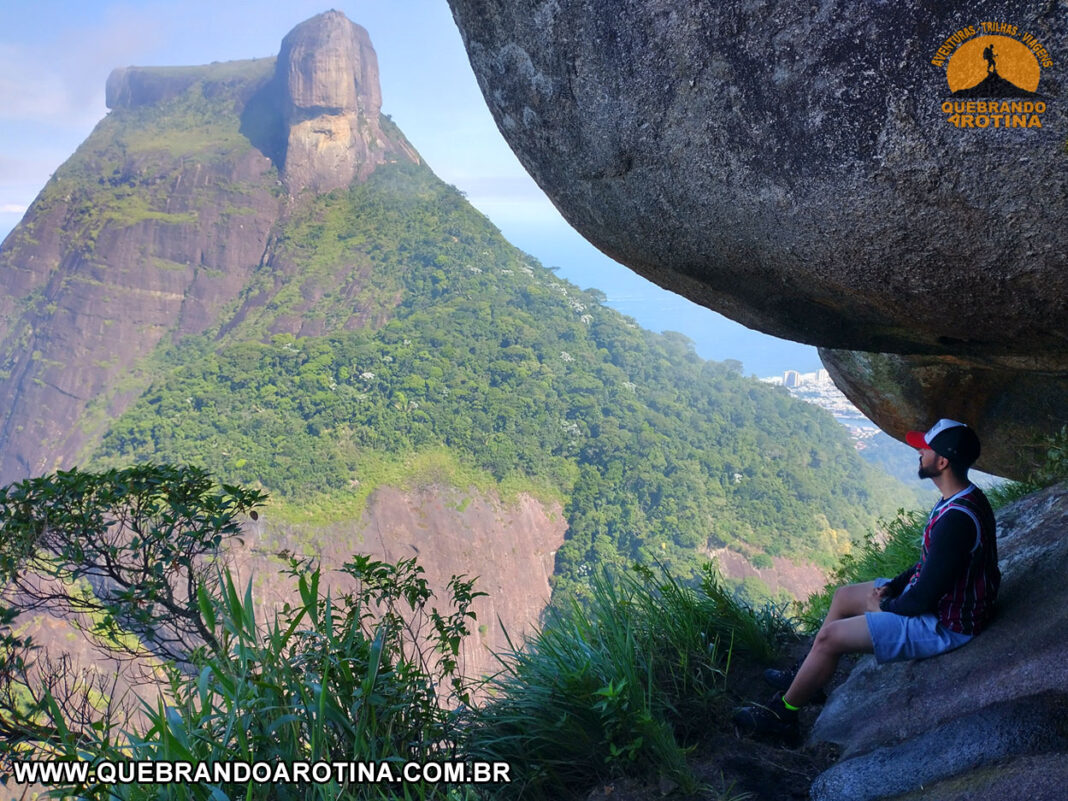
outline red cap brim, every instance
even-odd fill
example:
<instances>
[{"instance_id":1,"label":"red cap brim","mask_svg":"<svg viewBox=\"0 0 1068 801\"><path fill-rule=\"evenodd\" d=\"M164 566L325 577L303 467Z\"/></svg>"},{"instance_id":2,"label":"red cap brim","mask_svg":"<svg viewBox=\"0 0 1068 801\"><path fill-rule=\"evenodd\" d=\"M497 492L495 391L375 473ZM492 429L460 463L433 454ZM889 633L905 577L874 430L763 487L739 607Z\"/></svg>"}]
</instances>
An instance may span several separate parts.
<instances>
[{"instance_id":1,"label":"red cap brim","mask_svg":"<svg viewBox=\"0 0 1068 801\"><path fill-rule=\"evenodd\" d=\"M906 440L907 444L916 449L930 449L923 432L915 431L909 431L906 435Z\"/></svg>"}]
</instances>

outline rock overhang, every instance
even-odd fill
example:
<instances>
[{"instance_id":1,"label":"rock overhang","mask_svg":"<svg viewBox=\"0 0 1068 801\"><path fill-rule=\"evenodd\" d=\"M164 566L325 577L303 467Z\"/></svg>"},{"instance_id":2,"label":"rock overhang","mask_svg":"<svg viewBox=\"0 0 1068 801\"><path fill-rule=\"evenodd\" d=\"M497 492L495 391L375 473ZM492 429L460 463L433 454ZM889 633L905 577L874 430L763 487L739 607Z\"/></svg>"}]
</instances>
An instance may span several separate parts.
<instances>
[{"instance_id":1,"label":"rock overhang","mask_svg":"<svg viewBox=\"0 0 1068 801\"><path fill-rule=\"evenodd\" d=\"M895 353L1052 376L1057 387L1068 373L1068 229L1061 222L1068 207L1068 108L1060 64L1045 48L1068 37L1068 19L1042 3L992 3L970 10L921 3L853 4L838 0L814 5L746 0L712 4L677 0L571 3L536 0L450 0L477 78L498 125L520 160L572 225L602 251L664 287L766 333L842 351ZM1028 47L1041 78L1036 95L989 99L954 97L947 63L957 47L990 35L1000 53ZM958 104L973 127L950 122ZM1021 473L1025 467L1010 460L1000 472Z\"/></svg>"}]
</instances>

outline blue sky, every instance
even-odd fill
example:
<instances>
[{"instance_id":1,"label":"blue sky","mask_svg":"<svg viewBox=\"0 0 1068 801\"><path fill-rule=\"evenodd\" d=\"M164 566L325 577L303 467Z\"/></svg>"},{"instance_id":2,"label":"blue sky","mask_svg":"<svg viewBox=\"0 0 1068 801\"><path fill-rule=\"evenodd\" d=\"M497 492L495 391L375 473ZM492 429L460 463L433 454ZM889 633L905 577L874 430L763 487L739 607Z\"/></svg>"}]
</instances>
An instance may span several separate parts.
<instances>
[{"instance_id":1,"label":"blue sky","mask_svg":"<svg viewBox=\"0 0 1068 801\"><path fill-rule=\"evenodd\" d=\"M446 0L363 0L332 5L368 30L378 55L384 107L440 177L456 186L518 246L581 287L596 287L608 294L609 304L653 330L676 329L691 338L704 358L741 360L747 373L778 375L785 369L816 370L820 365L814 348L761 335L653 285L605 257L570 228L517 161L498 132L475 81ZM0 7L0 240L9 232L55 169L68 157L106 113L103 86L112 68L131 65L187 65L274 55L283 36L301 21L330 8L322 0L248 3L235 0L129 0L6 0Z\"/></svg>"}]
</instances>

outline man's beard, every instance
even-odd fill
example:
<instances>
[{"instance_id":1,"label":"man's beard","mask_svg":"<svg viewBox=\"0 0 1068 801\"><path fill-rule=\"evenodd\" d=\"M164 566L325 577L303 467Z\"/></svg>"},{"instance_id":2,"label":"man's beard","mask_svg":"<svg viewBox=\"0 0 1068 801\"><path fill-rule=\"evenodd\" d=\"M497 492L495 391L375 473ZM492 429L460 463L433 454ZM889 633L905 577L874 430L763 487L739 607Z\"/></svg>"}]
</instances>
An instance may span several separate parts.
<instances>
[{"instance_id":1,"label":"man's beard","mask_svg":"<svg viewBox=\"0 0 1068 801\"><path fill-rule=\"evenodd\" d=\"M918 471L918 476L921 480L936 477L942 472L933 468L927 468L920 464Z\"/></svg>"}]
</instances>

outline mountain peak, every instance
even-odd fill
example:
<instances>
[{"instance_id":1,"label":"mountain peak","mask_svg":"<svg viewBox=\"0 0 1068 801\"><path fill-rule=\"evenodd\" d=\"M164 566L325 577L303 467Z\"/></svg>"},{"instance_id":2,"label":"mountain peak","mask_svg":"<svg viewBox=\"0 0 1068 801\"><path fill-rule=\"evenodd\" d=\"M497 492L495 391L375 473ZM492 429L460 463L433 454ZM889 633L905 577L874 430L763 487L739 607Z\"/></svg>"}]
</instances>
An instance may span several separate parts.
<instances>
[{"instance_id":1,"label":"mountain peak","mask_svg":"<svg viewBox=\"0 0 1068 801\"><path fill-rule=\"evenodd\" d=\"M392 125L384 132L380 115L382 100L377 57L367 30L333 9L301 22L283 38L278 58L228 62L192 67L125 67L114 70L107 80L106 101L110 109L126 109L167 104L203 84L213 84L207 93L233 92L243 108L242 131L277 165L288 192L294 196L306 190L321 194L367 178L379 165L400 159L419 163L419 156Z\"/></svg>"},{"instance_id":2,"label":"mountain peak","mask_svg":"<svg viewBox=\"0 0 1068 801\"><path fill-rule=\"evenodd\" d=\"M956 90L952 94L957 97L1039 97L1037 93L1022 88L998 74L996 70L987 74L982 81L971 87Z\"/></svg>"},{"instance_id":3,"label":"mountain peak","mask_svg":"<svg viewBox=\"0 0 1068 801\"><path fill-rule=\"evenodd\" d=\"M335 113L358 112L378 114L381 103L377 57L366 30L348 19L342 12L332 10L313 17L298 25L283 38L278 63L278 73L285 83L294 108L311 112L328 111Z\"/></svg>"},{"instance_id":4,"label":"mountain peak","mask_svg":"<svg viewBox=\"0 0 1068 801\"><path fill-rule=\"evenodd\" d=\"M390 156L380 124L381 94L377 57L367 31L335 9L303 21L284 37L276 66L276 80L283 89L283 113L288 131L283 177L291 195L306 189L323 192L348 185L352 180L365 177Z\"/></svg>"}]
</instances>

